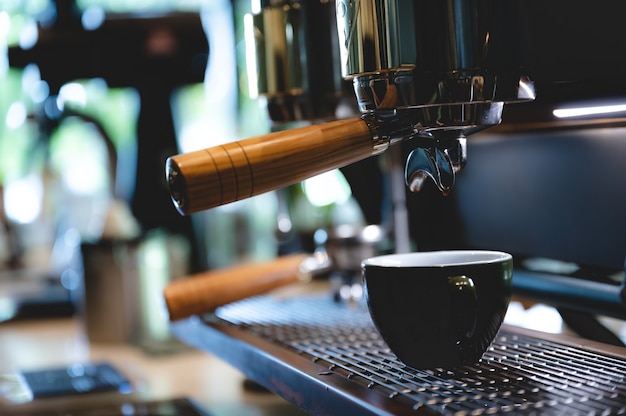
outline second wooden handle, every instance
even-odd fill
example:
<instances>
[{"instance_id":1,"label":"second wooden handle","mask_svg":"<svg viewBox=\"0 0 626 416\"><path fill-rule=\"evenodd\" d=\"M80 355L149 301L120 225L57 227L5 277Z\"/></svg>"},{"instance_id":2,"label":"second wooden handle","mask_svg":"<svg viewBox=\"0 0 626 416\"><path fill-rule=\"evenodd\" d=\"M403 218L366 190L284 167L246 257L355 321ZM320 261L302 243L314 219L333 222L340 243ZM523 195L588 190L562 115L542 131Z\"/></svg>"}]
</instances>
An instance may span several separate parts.
<instances>
[{"instance_id":1,"label":"second wooden handle","mask_svg":"<svg viewBox=\"0 0 626 416\"><path fill-rule=\"evenodd\" d=\"M189 214L250 197L296 183L320 173L347 165L371 156L375 150L371 132L366 122L359 118L329 122L263 135L202 150L173 156L168 159L166 168L169 188L176 207L183 214Z\"/></svg>"},{"instance_id":2,"label":"second wooden handle","mask_svg":"<svg viewBox=\"0 0 626 416\"><path fill-rule=\"evenodd\" d=\"M171 282L164 290L164 296L169 315L172 321L203 313L211 312L220 306L256 295L262 294L274 289L300 281L302 277L300 270L302 263L308 256L298 254L296 255L284 256L265 263L240 265L229 268L194 275Z\"/></svg>"}]
</instances>

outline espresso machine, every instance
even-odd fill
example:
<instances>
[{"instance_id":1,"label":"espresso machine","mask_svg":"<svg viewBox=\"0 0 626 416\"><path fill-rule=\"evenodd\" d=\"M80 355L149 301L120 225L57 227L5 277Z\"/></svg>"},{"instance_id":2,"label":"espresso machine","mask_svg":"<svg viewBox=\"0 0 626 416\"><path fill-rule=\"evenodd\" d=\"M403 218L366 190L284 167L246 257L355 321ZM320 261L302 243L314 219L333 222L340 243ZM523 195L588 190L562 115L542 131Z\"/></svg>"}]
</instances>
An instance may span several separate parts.
<instances>
[{"instance_id":1,"label":"espresso machine","mask_svg":"<svg viewBox=\"0 0 626 416\"><path fill-rule=\"evenodd\" d=\"M513 280L514 294L557 306L565 320L585 338L557 336L505 324L479 363L461 368L416 370L401 364L375 331L366 310L317 297L254 297L175 322L171 330L184 342L222 357L252 379L312 414L618 414L626 410L626 351L596 318L596 314L626 319L623 298L624 233L621 217L626 201L611 183L623 174L620 162L625 147L621 142L623 119L619 117L555 119L551 110L578 101L615 99L626 92L619 74L625 63L615 55L615 44L606 41L619 25L616 16L606 16L610 7L576 8L567 2L431 1L336 1L335 8L339 48L335 64L352 84L360 115L277 132L170 158L165 169L174 205L185 215L283 187L321 172L373 159L396 148L402 149L410 233L419 250L446 248L497 248L512 252L517 261ZM277 11L297 17L312 2L265 1L259 11ZM601 18L593 35L580 24ZM595 57L592 65L573 50Z\"/></svg>"},{"instance_id":2,"label":"espresso machine","mask_svg":"<svg viewBox=\"0 0 626 416\"><path fill-rule=\"evenodd\" d=\"M339 2L337 6L337 27L343 76L351 80L362 116L250 139L227 145L170 158L167 165L168 182L174 202L181 213L188 214L283 187L322 172L347 165L381 153L393 144L412 139L417 149L408 157L406 175L410 188L418 192L426 178L431 178L443 194L450 192L456 174L466 163L466 136L500 123L505 103L533 100L534 86L522 73L517 56L515 17L508 7L479 2L449 5L429 4L423 9L411 3L395 2L389 5L366 2ZM432 33L439 33L440 44L431 43ZM265 7L274 7L270 1Z\"/></svg>"}]
</instances>

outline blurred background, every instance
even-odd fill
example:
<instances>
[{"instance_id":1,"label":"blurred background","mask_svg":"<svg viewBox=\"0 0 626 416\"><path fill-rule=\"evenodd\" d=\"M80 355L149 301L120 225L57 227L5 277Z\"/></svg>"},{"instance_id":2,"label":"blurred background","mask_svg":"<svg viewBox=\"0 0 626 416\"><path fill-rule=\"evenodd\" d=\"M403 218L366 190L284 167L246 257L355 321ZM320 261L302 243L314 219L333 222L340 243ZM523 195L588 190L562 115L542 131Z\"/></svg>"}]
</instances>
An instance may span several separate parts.
<instances>
[{"instance_id":1,"label":"blurred background","mask_svg":"<svg viewBox=\"0 0 626 416\"><path fill-rule=\"evenodd\" d=\"M165 157L268 132L272 128L263 99L248 78L246 36L243 16L250 12L251 3L222 0L144 0L130 3L118 0L3 1L0 10L0 186L2 192L0 242L0 321L23 315L70 314L76 306L84 274L83 257L95 256L97 250L131 252L157 288L173 276L225 266L244 260L258 261L275 257L282 243L277 223L278 199L271 193L184 218L175 211L165 190L163 165ZM342 174L337 171L292 187L288 192L288 205L295 208L289 226L311 236L316 229L339 223L363 224L363 217ZM300 242L285 250L301 250Z\"/></svg>"},{"instance_id":2,"label":"blurred background","mask_svg":"<svg viewBox=\"0 0 626 416\"><path fill-rule=\"evenodd\" d=\"M0 246L0 257L10 285L4 319L10 318L23 301L43 289L40 299L29 299L31 314L71 313L82 287L83 270L81 248L82 243L100 244L104 240L128 242L151 234L163 246L174 235L190 235L190 227L167 211L158 190L160 182L146 178L154 174L153 158L163 152L174 152L179 139L189 147L199 123L212 122L204 116L209 106L203 83L208 47L200 18L200 2L143 1L130 8L124 2L29 1L25 2L4 2L0 15L2 53L0 74L2 126L0 130L3 233ZM223 136L234 135L233 111L225 111L236 104L236 97L223 96L221 121L212 127ZM196 61L180 72L172 64L181 54ZM179 240L180 250L189 251L190 240ZM224 82L235 82L233 73L227 70ZM184 50L178 43L191 40L190 46ZM154 207L152 213L143 207Z\"/></svg>"}]
</instances>

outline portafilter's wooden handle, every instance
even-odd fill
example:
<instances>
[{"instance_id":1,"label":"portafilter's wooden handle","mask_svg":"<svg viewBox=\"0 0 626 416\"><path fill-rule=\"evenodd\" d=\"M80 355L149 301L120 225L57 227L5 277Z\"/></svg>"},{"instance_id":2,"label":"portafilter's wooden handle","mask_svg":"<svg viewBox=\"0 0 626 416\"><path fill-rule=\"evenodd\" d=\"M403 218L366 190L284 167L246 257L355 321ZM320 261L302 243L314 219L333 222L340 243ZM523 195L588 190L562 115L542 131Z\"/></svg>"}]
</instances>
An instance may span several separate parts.
<instances>
[{"instance_id":1,"label":"portafilter's wooden handle","mask_svg":"<svg viewBox=\"0 0 626 416\"><path fill-rule=\"evenodd\" d=\"M194 275L174 281L165 287L163 292L170 319L174 321L194 315L211 312L220 306L253 296L263 294L277 288L308 279L312 270L301 267L308 256L297 254L295 255L283 256L271 261L259 264L251 263Z\"/></svg>"},{"instance_id":2,"label":"portafilter's wooden handle","mask_svg":"<svg viewBox=\"0 0 626 416\"><path fill-rule=\"evenodd\" d=\"M361 117L324 123L272 133L193 152L172 156L167 160L166 171L169 189L177 209L183 214L189 214L250 197L296 183L313 176L366 158L377 152L372 131Z\"/></svg>"}]
</instances>

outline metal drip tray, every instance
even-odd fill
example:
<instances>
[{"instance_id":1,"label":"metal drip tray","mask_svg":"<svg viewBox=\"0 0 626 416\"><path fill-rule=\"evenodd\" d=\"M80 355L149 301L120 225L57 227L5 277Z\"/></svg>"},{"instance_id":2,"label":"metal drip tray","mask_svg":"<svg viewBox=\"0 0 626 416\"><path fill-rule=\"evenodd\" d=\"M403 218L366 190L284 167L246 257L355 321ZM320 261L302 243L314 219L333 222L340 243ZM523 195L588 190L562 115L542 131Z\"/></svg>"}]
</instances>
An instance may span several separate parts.
<instances>
[{"instance_id":1,"label":"metal drip tray","mask_svg":"<svg viewBox=\"0 0 626 416\"><path fill-rule=\"evenodd\" d=\"M483 415L508 413L529 415L626 414L626 350L590 343L586 345L574 344L570 339L553 337L513 327L504 326L480 362L474 365L451 370L438 369L418 370L408 367L398 360L378 335L364 306L339 304L324 296L281 298L267 296L255 298L220 308L215 315L204 319L194 318L175 324L172 331L185 342L218 355L238 368L251 379L261 384L312 414L410 414Z\"/></svg>"}]
</instances>

